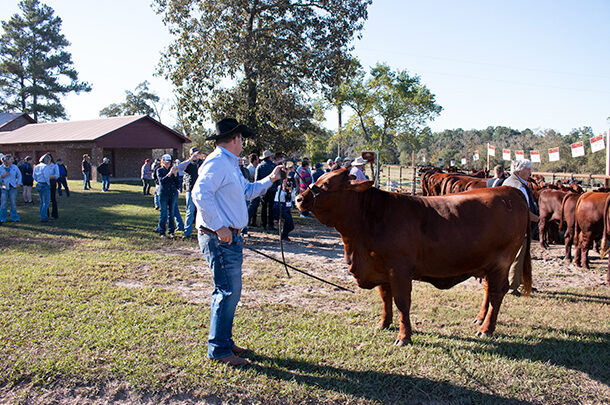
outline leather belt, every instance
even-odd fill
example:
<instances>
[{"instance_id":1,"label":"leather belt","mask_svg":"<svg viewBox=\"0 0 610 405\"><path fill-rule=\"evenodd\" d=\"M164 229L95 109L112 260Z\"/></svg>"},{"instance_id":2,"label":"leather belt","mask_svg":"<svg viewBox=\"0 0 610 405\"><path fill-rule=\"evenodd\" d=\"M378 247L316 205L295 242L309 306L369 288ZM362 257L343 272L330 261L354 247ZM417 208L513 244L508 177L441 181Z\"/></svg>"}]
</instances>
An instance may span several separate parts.
<instances>
[{"instance_id":1,"label":"leather belt","mask_svg":"<svg viewBox=\"0 0 610 405\"><path fill-rule=\"evenodd\" d=\"M201 226L199 228L199 233L204 234L216 234L216 232L208 228ZM234 234L238 237L241 233L241 229L231 227L227 228Z\"/></svg>"}]
</instances>

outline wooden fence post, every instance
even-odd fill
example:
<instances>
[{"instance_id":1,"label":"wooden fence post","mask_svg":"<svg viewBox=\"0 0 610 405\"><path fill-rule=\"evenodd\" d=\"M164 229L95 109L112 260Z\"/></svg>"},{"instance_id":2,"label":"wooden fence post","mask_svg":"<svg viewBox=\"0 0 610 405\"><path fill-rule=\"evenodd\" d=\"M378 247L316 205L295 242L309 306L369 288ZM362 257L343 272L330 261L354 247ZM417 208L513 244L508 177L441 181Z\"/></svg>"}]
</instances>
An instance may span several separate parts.
<instances>
[{"instance_id":1,"label":"wooden fence post","mask_svg":"<svg viewBox=\"0 0 610 405\"><path fill-rule=\"evenodd\" d=\"M417 178L416 173L416 168L414 165L412 175L412 195L414 196L416 193L416 182Z\"/></svg>"}]
</instances>

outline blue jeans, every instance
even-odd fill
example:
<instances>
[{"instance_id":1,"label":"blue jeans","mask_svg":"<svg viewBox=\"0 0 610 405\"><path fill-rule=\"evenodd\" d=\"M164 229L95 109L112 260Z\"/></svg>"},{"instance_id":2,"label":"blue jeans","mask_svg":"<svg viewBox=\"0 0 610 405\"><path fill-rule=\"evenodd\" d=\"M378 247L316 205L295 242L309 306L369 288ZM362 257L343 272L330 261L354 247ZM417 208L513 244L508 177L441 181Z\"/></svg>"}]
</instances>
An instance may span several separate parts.
<instances>
[{"instance_id":1,"label":"blue jeans","mask_svg":"<svg viewBox=\"0 0 610 405\"><path fill-rule=\"evenodd\" d=\"M282 220L284 221L282 231L281 238L288 238L289 233L295 228L293 218L291 212L291 208L281 204L280 211Z\"/></svg>"},{"instance_id":2,"label":"blue jeans","mask_svg":"<svg viewBox=\"0 0 610 405\"><path fill-rule=\"evenodd\" d=\"M169 219L169 225L168 234L174 234L175 230L175 225L174 216L169 214L173 211L174 201L173 194L169 193L163 193L159 195L160 209L159 223L157 228L160 235L165 235L166 229L166 225Z\"/></svg>"},{"instance_id":3,"label":"blue jeans","mask_svg":"<svg viewBox=\"0 0 610 405\"><path fill-rule=\"evenodd\" d=\"M36 188L39 195L40 203L40 219L45 222L48 221L48 210L50 203L51 196L50 185L45 183L37 183Z\"/></svg>"},{"instance_id":4,"label":"blue jeans","mask_svg":"<svg viewBox=\"0 0 610 405\"><path fill-rule=\"evenodd\" d=\"M90 186L90 172L83 172L83 176L84 190L87 190Z\"/></svg>"},{"instance_id":5,"label":"blue jeans","mask_svg":"<svg viewBox=\"0 0 610 405\"><path fill-rule=\"evenodd\" d=\"M237 305L240 299L242 286L241 269L243 260L242 247L235 243L229 244L225 242L221 242L215 234L199 234L198 239L201 250L212 271L214 287L212 294L209 337L208 342L208 358L219 359L231 355L234 344L232 337L233 321ZM233 233L233 242L244 243L241 237Z\"/></svg>"},{"instance_id":6,"label":"blue jeans","mask_svg":"<svg viewBox=\"0 0 610 405\"><path fill-rule=\"evenodd\" d=\"M186 191L186 214L184 228L184 236L190 236L192 232L193 226L195 219L196 211L196 207L192 199L191 191Z\"/></svg>"},{"instance_id":7,"label":"blue jeans","mask_svg":"<svg viewBox=\"0 0 610 405\"><path fill-rule=\"evenodd\" d=\"M257 212L260 201L260 197L257 197L249 202L248 207L249 225L252 226L256 226L256 222Z\"/></svg>"},{"instance_id":8,"label":"blue jeans","mask_svg":"<svg viewBox=\"0 0 610 405\"><path fill-rule=\"evenodd\" d=\"M181 216L178 204L178 202L179 194L177 190L174 194L173 199L173 212L177 227L178 230L183 231L184 231L184 223Z\"/></svg>"},{"instance_id":9,"label":"blue jeans","mask_svg":"<svg viewBox=\"0 0 610 405\"><path fill-rule=\"evenodd\" d=\"M0 222L7 222L7 209L10 204L10 217L13 222L17 222L21 221L16 209L17 205L16 203L17 193L17 188L11 187L7 189L1 189L0 194Z\"/></svg>"},{"instance_id":10,"label":"blue jeans","mask_svg":"<svg viewBox=\"0 0 610 405\"><path fill-rule=\"evenodd\" d=\"M108 190L110 185L110 181L109 176L106 176L102 175L102 191L106 191Z\"/></svg>"}]
</instances>

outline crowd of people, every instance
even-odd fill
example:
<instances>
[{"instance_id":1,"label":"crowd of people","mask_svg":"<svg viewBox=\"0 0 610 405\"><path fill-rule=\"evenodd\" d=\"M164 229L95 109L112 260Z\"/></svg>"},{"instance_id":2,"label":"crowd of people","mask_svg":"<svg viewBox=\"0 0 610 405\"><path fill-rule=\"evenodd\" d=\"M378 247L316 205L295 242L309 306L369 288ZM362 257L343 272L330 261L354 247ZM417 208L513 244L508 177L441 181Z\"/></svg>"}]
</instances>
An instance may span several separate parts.
<instances>
[{"instance_id":1,"label":"crowd of people","mask_svg":"<svg viewBox=\"0 0 610 405\"><path fill-rule=\"evenodd\" d=\"M68 171L61 158L55 159L51 153L44 153L36 165L30 155L21 160L9 154L0 154L1 165L0 184L0 225L10 219L14 222L20 222L20 217L17 208L17 202L18 188L21 187L24 205L34 205L32 192L35 185L39 198L40 212L40 222L47 222L51 219L59 219L59 213L57 195L62 196L65 191L66 197L70 197L70 190L68 184ZM98 172L102 177L102 191L108 191L110 184L110 172L109 159L105 157L97 168ZM84 191L91 188L90 181L92 168L89 155L84 154L81 166L83 177Z\"/></svg>"}]
</instances>

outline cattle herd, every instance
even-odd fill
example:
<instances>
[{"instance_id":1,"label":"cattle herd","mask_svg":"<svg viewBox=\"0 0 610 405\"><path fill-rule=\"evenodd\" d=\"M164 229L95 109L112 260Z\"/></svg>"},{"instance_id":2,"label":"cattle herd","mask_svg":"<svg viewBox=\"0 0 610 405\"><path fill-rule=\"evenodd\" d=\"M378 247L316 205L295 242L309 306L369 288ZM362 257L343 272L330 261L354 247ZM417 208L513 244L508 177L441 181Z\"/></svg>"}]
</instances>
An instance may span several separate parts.
<instances>
[{"instance_id":1,"label":"cattle herd","mask_svg":"<svg viewBox=\"0 0 610 405\"><path fill-rule=\"evenodd\" d=\"M469 175L462 173L447 173L434 167L420 170L422 196L383 191L372 187L373 181L351 180L345 169L328 172L295 199L298 210L311 212L321 223L335 228L342 237L348 268L361 288L378 288L383 304L380 327L389 328L392 322L392 302L400 314L400 326L395 345L411 344L411 327L409 316L413 280L428 282L440 289L447 289L471 277L480 278L484 287L484 296L481 308L474 321L478 326L477 335L483 337L493 335L500 306L508 288L508 271L523 243L527 239L522 283L526 295L531 291L532 280L530 246L532 231L526 199L519 189L508 187L486 188L487 179L484 171ZM571 260L572 243L576 248L574 259L577 265L588 267L588 252L596 242L602 254L606 253L606 233L610 231L610 190L602 189L585 193L576 183L547 185L542 177L534 175L528 183L540 207L539 240L543 248L559 241L559 230L564 232L566 260ZM610 284L610 262L606 281Z\"/></svg>"}]
</instances>

